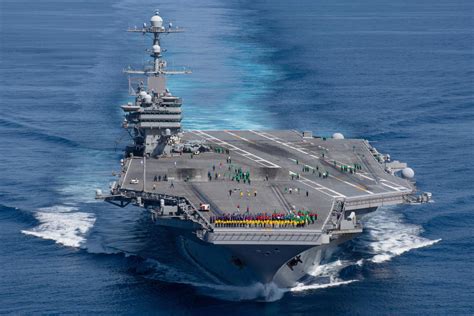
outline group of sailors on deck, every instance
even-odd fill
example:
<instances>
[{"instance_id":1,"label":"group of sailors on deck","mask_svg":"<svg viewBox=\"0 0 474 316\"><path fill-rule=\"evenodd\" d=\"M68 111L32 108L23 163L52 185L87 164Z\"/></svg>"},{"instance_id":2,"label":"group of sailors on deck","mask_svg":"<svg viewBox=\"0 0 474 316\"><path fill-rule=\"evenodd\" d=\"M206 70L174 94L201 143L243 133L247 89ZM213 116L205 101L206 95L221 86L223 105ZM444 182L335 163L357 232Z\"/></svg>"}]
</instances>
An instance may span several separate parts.
<instances>
[{"instance_id":1,"label":"group of sailors on deck","mask_svg":"<svg viewBox=\"0 0 474 316\"><path fill-rule=\"evenodd\" d=\"M296 211L298 212L280 213L275 212L271 214L266 213L250 214L249 213L243 214L225 214L218 216L211 216L210 221L213 224L217 227L228 227L259 228L300 228L315 223L318 217L317 213L306 211Z\"/></svg>"}]
</instances>

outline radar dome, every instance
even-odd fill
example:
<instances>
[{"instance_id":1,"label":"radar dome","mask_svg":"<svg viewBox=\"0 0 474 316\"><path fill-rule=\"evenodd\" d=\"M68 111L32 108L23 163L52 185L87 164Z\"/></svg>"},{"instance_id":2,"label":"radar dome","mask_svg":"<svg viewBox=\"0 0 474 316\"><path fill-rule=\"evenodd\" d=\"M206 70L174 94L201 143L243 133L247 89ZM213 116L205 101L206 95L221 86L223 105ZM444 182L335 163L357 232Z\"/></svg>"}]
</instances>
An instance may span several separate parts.
<instances>
[{"instance_id":1,"label":"radar dome","mask_svg":"<svg viewBox=\"0 0 474 316\"><path fill-rule=\"evenodd\" d=\"M147 95L146 91L140 91L139 94L140 97L143 98Z\"/></svg>"},{"instance_id":2,"label":"radar dome","mask_svg":"<svg viewBox=\"0 0 474 316\"><path fill-rule=\"evenodd\" d=\"M333 139L344 139L344 135L340 133L334 133L332 136Z\"/></svg>"},{"instance_id":3,"label":"radar dome","mask_svg":"<svg viewBox=\"0 0 474 316\"><path fill-rule=\"evenodd\" d=\"M153 51L156 55L157 54L161 53L161 47L158 45L156 44L152 46Z\"/></svg>"},{"instance_id":4,"label":"radar dome","mask_svg":"<svg viewBox=\"0 0 474 316\"><path fill-rule=\"evenodd\" d=\"M404 178L411 179L413 178L415 174L413 169L407 167L402 170L402 175Z\"/></svg>"},{"instance_id":5,"label":"radar dome","mask_svg":"<svg viewBox=\"0 0 474 316\"><path fill-rule=\"evenodd\" d=\"M152 15L150 22L152 27L162 27L163 21L163 19L158 15L154 15L153 17Z\"/></svg>"},{"instance_id":6,"label":"radar dome","mask_svg":"<svg viewBox=\"0 0 474 316\"><path fill-rule=\"evenodd\" d=\"M144 98L145 103L152 103L152 96L147 94Z\"/></svg>"}]
</instances>

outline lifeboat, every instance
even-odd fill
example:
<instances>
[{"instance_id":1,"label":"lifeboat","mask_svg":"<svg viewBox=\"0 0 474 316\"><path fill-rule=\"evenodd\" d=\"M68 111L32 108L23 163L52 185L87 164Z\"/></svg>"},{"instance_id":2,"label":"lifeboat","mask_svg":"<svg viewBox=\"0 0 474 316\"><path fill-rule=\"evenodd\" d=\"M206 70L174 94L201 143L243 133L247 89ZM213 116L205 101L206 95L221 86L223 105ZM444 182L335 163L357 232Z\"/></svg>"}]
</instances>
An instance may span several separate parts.
<instances>
[{"instance_id":1,"label":"lifeboat","mask_svg":"<svg viewBox=\"0 0 474 316\"><path fill-rule=\"evenodd\" d=\"M140 108L141 107L137 105L127 104L126 105L122 105L121 107L124 112L131 112L138 111Z\"/></svg>"}]
</instances>

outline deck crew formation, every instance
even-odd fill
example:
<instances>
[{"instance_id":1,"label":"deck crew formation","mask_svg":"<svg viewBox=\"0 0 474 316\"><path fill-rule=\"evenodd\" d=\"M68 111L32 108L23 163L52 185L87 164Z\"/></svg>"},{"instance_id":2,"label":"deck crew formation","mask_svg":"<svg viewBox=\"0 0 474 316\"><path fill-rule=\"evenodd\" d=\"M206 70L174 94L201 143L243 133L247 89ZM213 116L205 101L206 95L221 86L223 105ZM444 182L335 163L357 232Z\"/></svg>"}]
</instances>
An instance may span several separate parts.
<instances>
[{"instance_id":1,"label":"deck crew formation","mask_svg":"<svg viewBox=\"0 0 474 316\"><path fill-rule=\"evenodd\" d=\"M169 70L163 56L161 35L180 33L183 29L166 25L157 11L148 24L128 31L152 37L151 59L153 65L137 70L127 67L132 101L120 107L124 110L123 126L131 135L131 143L125 148L118 179L111 185L110 194L104 194L98 189L96 197L123 208L131 203L148 210L154 223L178 242L185 258L200 266L227 283L243 285L272 282L280 286L292 286L307 275L308 271L318 265L328 250L362 233L361 217L381 206L430 201L431 193L416 194L413 170L404 163L391 160L389 155L380 153L365 139L346 139L339 132L329 136L318 136L309 131L285 130L260 131L254 130L182 130L182 100L171 93L166 84L166 76L172 74L190 74L188 69ZM191 31L200 31L197 24Z\"/></svg>"},{"instance_id":2,"label":"deck crew formation","mask_svg":"<svg viewBox=\"0 0 474 316\"><path fill-rule=\"evenodd\" d=\"M297 212L279 213L275 212L271 213L265 213L249 214L249 212L242 214L235 213L231 214L226 214L219 216L211 216L210 223L216 225L216 227L236 227L259 228L296 228L303 227L307 225L314 224L317 219L317 214L309 211L299 211Z\"/></svg>"}]
</instances>

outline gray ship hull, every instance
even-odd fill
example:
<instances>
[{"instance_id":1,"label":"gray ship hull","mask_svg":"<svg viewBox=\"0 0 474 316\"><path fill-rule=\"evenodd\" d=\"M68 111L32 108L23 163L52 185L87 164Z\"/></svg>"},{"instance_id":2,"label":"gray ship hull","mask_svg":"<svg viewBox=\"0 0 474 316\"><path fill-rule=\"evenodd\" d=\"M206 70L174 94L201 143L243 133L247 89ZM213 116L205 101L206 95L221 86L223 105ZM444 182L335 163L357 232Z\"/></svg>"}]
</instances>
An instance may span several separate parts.
<instances>
[{"instance_id":1,"label":"gray ship hull","mask_svg":"<svg viewBox=\"0 0 474 316\"><path fill-rule=\"evenodd\" d=\"M306 277L319 266L320 262L340 244L356 237L360 233L349 233L336 236L328 243L320 246L279 244L265 245L250 245L246 244L218 245L202 241L193 231L193 224L175 219L164 219L160 218L155 220L156 225L165 227L174 237L179 245L183 256L206 271L209 275L223 283L240 286L252 285L256 283L268 284L272 283L281 288L293 287ZM290 262L295 258L299 258L294 262Z\"/></svg>"}]
</instances>

